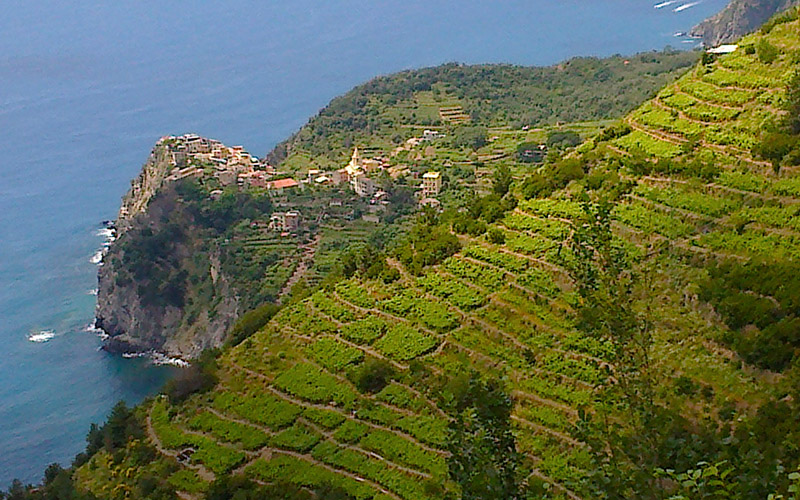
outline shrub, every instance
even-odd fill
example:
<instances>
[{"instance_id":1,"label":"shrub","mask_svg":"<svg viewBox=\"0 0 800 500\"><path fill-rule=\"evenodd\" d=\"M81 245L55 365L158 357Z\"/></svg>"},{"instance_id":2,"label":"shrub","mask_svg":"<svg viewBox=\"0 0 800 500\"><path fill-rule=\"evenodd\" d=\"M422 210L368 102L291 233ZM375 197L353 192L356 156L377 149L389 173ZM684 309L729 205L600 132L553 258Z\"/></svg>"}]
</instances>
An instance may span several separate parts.
<instances>
[{"instance_id":1,"label":"shrub","mask_svg":"<svg viewBox=\"0 0 800 500\"><path fill-rule=\"evenodd\" d=\"M459 213L454 216L452 223L452 227L454 231L460 234L468 234L472 236L479 236L486 232L487 226L483 221L473 218L468 215L463 213Z\"/></svg>"},{"instance_id":2,"label":"shrub","mask_svg":"<svg viewBox=\"0 0 800 500\"><path fill-rule=\"evenodd\" d=\"M395 370L391 364L384 360L372 359L364 363L353 372L351 377L353 382L362 393L376 393L381 391L385 386L389 384L396 374Z\"/></svg>"},{"instance_id":3,"label":"shrub","mask_svg":"<svg viewBox=\"0 0 800 500\"><path fill-rule=\"evenodd\" d=\"M262 487L250 479L240 475L234 476L225 475L218 478L211 484L206 496L206 500L255 500L267 498L278 500L298 500L308 498L307 494L299 487L282 481L278 481Z\"/></svg>"},{"instance_id":4,"label":"shrub","mask_svg":"<svg viewBox=\"0 0 800 500\"><path fill-rule=\"evenodd\" d=\"M529 199L548 196L555 190L555 186L552 181L543 175L537 172L525 178L521 187L522 193L525 199Z\"/></svg>"},{"instance_id":5,"label":"shrub","mask_svg":"<svg viewBox=\"0 0 800 500\"><path fill-rule=\"evenodd\" d=\"M770 43L765 39L762 38L756 45L756 51L759 59L762 63L766 64L770 64L776 60L779 54L779 49Z\"/></svg>"},{"instance_id":6,"label":"shrub","mask_svg":"<svg viewBox=\"0 0 800 500\"><path fill-rule=\"evenodd\" d=\"M197 361L188 367L180 371L178 375L166 384L163 391L170 399L174 403L183 401L193 394L205 392L213 388L218 383L218 378L216 372L217 367L216 362L217 350L205 350Z\"/></svg>"},{"instance_id":7,"label":"shrub","mask_svg":"<svg viewBox=\"0 0 800 500\"><path fill-rule=\"evenodd\" d=\"M268 303L260 306L242 315L233 326L228 336L228 343L231 345L236 345L262 328L278 312L279 308L276 304Z\"/></svg>"},{"instance_id":8,"label":"shrub","mask_svg":"<svg viewBox=\"0 0 800 500\"><path fill-rule=\"evenodd\" d=\"M497 228L491 228L488 233L489 241L495 244L502 245L505 241L505 235L503 231Z\"/></svg>"},{"instance_id":9,"label":"shrub","mask_svg":"<svg viewBox=\"0 0 800 500\"><path fill-rule=\"evenodd\" d=\"M752 148L753 155L772 162L776 172L780 167L782 160L794 150L800 146L800 142L796 136L780 132L772 132L765 135L761 141Z\"/></svg>"},{"instance_id":10,"label":"shrub","mask_svg":"<svg viewBox=\"0 0 800 500\"><path fill-rule=\"evenodd\" d=\"M579 135L572 131L553 131L548 134L547 143L547 147L573 147L578 145L581 143L581 139Z\"/></svg>"},{"instance_id":11,"label":"shrub","mask_svg":"<svg viewBox=\"0 0 800 500\"><path fill-rule=\"evenodd\" d=\"M627 124L623 123L621 124L615 125L604 129L598 136L597 139L599 141L610 141L624 136L632 132L632 128Z\"/></svg>"},{"instance_id":12,"label":"shrub","mask_svg":"<svg viewBox=\"0 0 800 500\"><path fill-rule=\"evenodd\" d=\"M461 127L454 133L453 145L458 148L469 148L476 150L486 145L487 141L487 131L486 127L476 126L474 127Z\"/></svg>"},{"instance_id":13,"label":"shrub","mask_svg":"<svg viewBox=\"0 0 800 500\"><path fill-rule=\"evenodd\" d=\"M681 376L676 378L674 382L675 390L676 393L682 395L688 395L690 396L696 394L699 389L699 385L695 382L689 377L685 376Z\"/></svg>"}]
</instances>

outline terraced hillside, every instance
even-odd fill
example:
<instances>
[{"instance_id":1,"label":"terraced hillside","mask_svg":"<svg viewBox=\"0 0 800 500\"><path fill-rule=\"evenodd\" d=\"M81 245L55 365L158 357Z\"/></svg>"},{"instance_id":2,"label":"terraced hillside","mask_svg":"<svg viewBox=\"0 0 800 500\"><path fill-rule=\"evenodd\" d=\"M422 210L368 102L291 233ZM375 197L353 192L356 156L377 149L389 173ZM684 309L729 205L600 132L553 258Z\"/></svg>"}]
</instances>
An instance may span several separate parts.
<instances>
[{"instance_id":1,"label":"terraced hillside","mask_svg":"<svg viewBox=\"0 0 800 500\"><path fill-rule=\"evenodd\" d=\"M626 151L639 150L656 159L670 159L682 156L695 156L728 168L738 166L758 172L770 164L752 157L751 150L757 143L764 127L782 113L781 105L789 82L796 72L797 42L797 26L793 23L783 23L774 27L766 38L760 32L743 38L735 52L716 58L711 57L660 92L657 98L649 102L627 117L625 122L633 129L632 133L616 139L613 144ZM772 50L776 51L774 55L765 55ZM766 63L772 56L776 59Z\"/></svg>"},{"instance_id":2,"label":"terraced hillside","mask_svg":"<svg viewBox=\"0 0 800 500\"><path fill-rule=\"evenodd\" d=\"M357 498L439 498L454 488L447 480L448 416L438 408L437 396L427 393L433 385L425 377L440 377L466 363L488 370L502 366L512 380L518 401L513 416L520 435L520 448L528 457L530 480L553 480L565 496L575 497L571 489L579 489L585 457L580 443L569 434L578 409L591 405L592 389L608 377L607 347L575 332L567 316L552 311L569 308L567 295L551 283L542 264L529 257L497 252L478 243L420 277L404 276L390 287L381 282L344 281L329 293L317 293L308 300L283 310L266 328L224 356L222 382L212 395L173 409L162 399L150 408L150 422L156 439L165 447L177 451L192 446L206 476L238 470L266 483L283 477L311 488L329 480ZM396 378L375 394L361 393L344 373L380 359L396 370ZM416 360L425 362L424 368L411 364Z\"/></svg>"},{"instance_id":3,"label":"terraced hillside","mask_svg":"<svg viewBox=\"0 0 800 500\"><path fill-rule=\"evenodd\" d=\"M800 176L794 166L763 160L757 153L766 133L781 125L789 85L800 63L800 19L795 15L742 40L736 52L703 62L623 120L561 159L534 172L518 168L509 195L501 192L476 201L501 207L482 211L480 203L450 207L438 218L427 213L423 235L444 231L451 240L421 266L411 257L423 244L398 245L384 264L396 271L392 278L372 279L357 276L325 287L305 300L286 306L261 330L220 356L217 387L175 405L163 396L144 407L148 439L166 456L183 456L170 480L184 498L197 497L213 480L233 473L263 484L290 482L310 493L331 484L355 499L425 499L458 497L460 486L451 475L453 448L456 415L447 406L448 385L471 370L503 381L513 399L511 422L521 465L517 472L528 498L629 498L639 485L646 498L766 498L766 494L788 489L798 465L798 409L800 296ZM574 278L581 259L578 235L610 200L614 246L641 265L628 300L646 335L647 364L633 370L618 341L586 328L586 296ZM645 372L652 382L651 404L670 415L670 420L648 420L653 442L633 436L637 407L612 389ZM639 464L631 465L629 482L612 483L609 462L629 460L636 453L613 455L617 434L630 449L642 441L652 448L652 478L637 476ZM108 455L99 454L79 471L104 470ZM480 229L459 232L458 217L472 217ZM535 176L549 181L548 188L526 189ZM100 487L86 479L84 487L103 497ZM560 175L572 163L580 166L578 174Z\"/></svg>"},{"instance_id":4,"label":"terraced hillside","mask_svg":"<svg viewBox=\"0 0 800 500\"><path fill-rule=\"evenodd\" d=\"M507 65L471 65L451 64L402 72L376 78L335 99L294 135L278 145L268 156L271 163L285 170L329 169L348 162L353 145L375 147L387 154L407 139L427 128L446 128L469 124L485 127L532 127L564 123L617 118L634 108L696 61L697 53L678 51L643 53L628 57L614 56L607 58L575 58L552 67L527 67Z\"/></svg>"}]
</instances>

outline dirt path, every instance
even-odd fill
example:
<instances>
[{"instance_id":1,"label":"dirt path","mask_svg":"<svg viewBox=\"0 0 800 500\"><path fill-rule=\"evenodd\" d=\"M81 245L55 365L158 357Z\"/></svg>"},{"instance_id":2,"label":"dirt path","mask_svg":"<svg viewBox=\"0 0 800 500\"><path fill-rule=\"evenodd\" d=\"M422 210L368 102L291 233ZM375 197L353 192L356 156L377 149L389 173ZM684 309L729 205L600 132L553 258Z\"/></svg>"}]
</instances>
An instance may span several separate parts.
<instances>
[{"instance_id":1,"label":"dirt path","mask_svg":"<svg viewBox=\"0 0 800 500\"><path fill-rule=\"evenodd\" d=\"M769 162L756 160L750 157L748 152L731 145L725 146L708 142L704 140L700 140L698 145L726 155L732 156L740 160L762 168L773 168ZM685 144L689 141L682 136L661 130L654 130L636 122L629 117L624 121L634 129L651 137L668 142L679 147Z\"/></svg>"},{"instance_id":2,"label":"dirt path","mask_svg":"<svg viewBox=\"0 0 800 500\"><path fill-rule=\"evenodd\" d=\"M685 112L677 108L674 108L663 102L657 97L651 101L657 108L671 113L673 112L677 112L679 118L697 124L705 126L716 124L726 123L736 119L734 118L729 120L705 121L688 116ZM706 103L707 105L717 107L714 105ZM742 109L737 111L743 111Z\"/></svg>"},{"instance_id":3,"label":"dirt path","mask_svg":"<svg viewBox=\"0 0 800 500\"><path fill-rule=\"evenodd\" d=\"M703 222L713 222L717 220L715 217L707 215L676 207L672 207L646 198L638 195L631 194L627 194L626 197L639 202L645 205L670 213L676 213L684 217L694 219L698 219Z\"/></svg>"},{"instance_id":4,"label":"dirt path","mask_svg":"<svg viewBox=\"0 0 800 500\"><path fill-rule=\"evenodd\" d=\"M535 431L548 434L574 446L582 447L587 445L579 441L564 433L536 423L512 414L511 419L516 422L524 426L534 429Z\"/></svg>"},{"instance_id":5,"label":"dirt path","mask_svg":"<svg viewBox=\"0 0 800 500\"><path fill-rule=\"evenodd\" d=\"M555 488L566 495L572 500L582 500L582 498L570 490L563 486L555 482L547 476L542 473L537 469L534 469L530 475L535 477L548 483L553 484Z\"/></svg>"},{"instance_id":6,"label":"dirt path","mask_svg":"<svg viewBox=\"0 0 800 500\"><path fill-rule=\"evenodd\" d=\"M318 246L321 239L321 235L317 234L312 242L302 247L303 251L300 262L295 269L278 294L277 303L281 304L283 298L291 292L292 287L302 279L313 264L313 260Z\"/></svg>"},{"instance_id":7,"label":"dirt path","mask_svg":"<svg viewBox=\"0 0 800 500\"><path fill-rule=\"evenodd\" d=\"M545 260L529 255L524 254L502 247L494 248L485 241L465 235L458 235L459 240L478 245L490 250L517 257L539 265L563 277L569 276L568 275L567 271L556 265Z\"/></svg>"},{"instance_id":8,"label":"dirt path","mask_svg":"<svg viewBox=\"0 0 800 500\"><path fill-rule=\"evenodd\" d=\"M527 345L518 340L515 336L477 316L474 311L468 312L463 311L455 306L449 305L451 309L461 316L463 322L467 322L480 325L483 329L491 332L511 342L516 348L524 350L530 349ZM551 375L589 389L594 387L587 382L562 374L550 371L550 370L532 367L530 371L543 375ZM392 259L387 259L390 265L397 268L404 280L409 280L413 278L410 275L403 267L400 263ZM587 358L579 353L574 353L555 348L550 349L563 355ZM408 281L410 286L416 288L413 282ZM598 362L606 363L598 359Z\"/></svg>"},{"instance_id":9,"label":"dirt path","mask_svg":"<svg viewBox=\"0 0 800 500\"><path fill-rule=\"evenodd\" d=\"M325 469L333 473L341 475L362 483L367 484L382 493L396 500L403 500L400 496L371 480L344 469L327 464L318 460L311 455L298 452L283 450L275 448L265 447L261 453L261 458L271 459L274 454L290 456L294 458L308 462Z\"/></svg>"},{"instance_id":10,"label":"dirt path","mask_svg":"<svg viewBox=\"0 0 800 500\"><path fill-rule=\"evenodd\" d=\"M745 108L732 105L724 104L708 101L689 93L682 90L676 85L671 88L675 93L687 96L692 98L703 104L715 107L717 107L734 111L745 111Z\"/></svg>"},{"instance_id":11,"label":"dirt path","mask_svg":"<svg viewBox=\"0 0 800 500\"><path fill-rule=\"evenodd\" d=\"M156 448L159 453L165 456L174 457L177 461L178 452L164 448L153 428L151 419L150 410L148 410L146 421L146 432L150 440ZM211 482L215 480L215 475L203 466L202 464L183 464L187 467L195 470L202 479L206 481ZM189 498L193 498L190 494Z\"/></svg>"},{"instance_id":12,"label":"dirt path","mask_svg":"<svg viewBox=\"0 0 800 500\"><path fill-rule=\"evenodd\" d=\"M375 452L367 450L355 445L339 442L333 437L334 431L325 429L317 425L301 416L296 419L304 425L309 427L324 438L340 447L345 448L370 456L388 464L392 468L413 475L422 477L426 479L432 478L431 474L404 466L391 461ZM268 435L273 436L277 433L262 425L253 422L228 415L211 408L206 409L221 419L245 425L256 429ZM251 460L235 469L233 473L241 473L253 461ZM272 450L277 449L272 447L266 447Z\"/></svg>"}]
</instances>

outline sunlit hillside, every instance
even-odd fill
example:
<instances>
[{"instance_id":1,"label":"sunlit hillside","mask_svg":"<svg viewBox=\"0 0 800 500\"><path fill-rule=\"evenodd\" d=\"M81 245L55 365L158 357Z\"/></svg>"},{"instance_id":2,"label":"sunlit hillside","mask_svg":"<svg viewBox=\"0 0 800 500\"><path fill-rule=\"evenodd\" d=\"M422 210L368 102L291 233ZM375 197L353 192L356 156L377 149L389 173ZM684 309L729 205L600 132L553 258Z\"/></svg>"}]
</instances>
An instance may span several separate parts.
<instances>
[{"instance_id":1,"label":"sunlit hillside","mask_svg":"<svg viewBox=\"0 0 800 500\"><path fill-rule=\"evenodd\" d=\"M670 410L671 421L651 420L661 433L653 440L654 467L667 463L679 472L663 470L664 488L689 495L706 490L680 482L680 474L704 461L727 461L743 484L759 494L788 481L771 463L796 470L796 451L781 440L798 434L784 419L795 406L785 386L800 343L800 264L800 174L789 153L777 158L764 144L786 116L787 87L800 65L800 20L787 17L744 39L733 53L708 57L631 114L542 167L515 164L510 194L492 201L500 215L488 215L489 209L457 207L421 222L387 252L379 273L360 272L283 308L265 327L219 357L218 386L177 403L162 396L143 407L147 438L161 453L148 467L165 472L184 498L196 498L216 478L226 474L243 475L260 484L294 483L309 495L322 486L336 486L355 499L431 499L457 496L461 485L451 475L454 433L464 418L456 400L468 390L471 371L501 380L513 402L510 423L519 456L518 475L530 498L596 499L597 458L607 427L622 435L637 430L638 407L625 399L630 381L650 380L654 405ZM633 339L645 338L646 364L598 328L587 328L586 306L592 297L575 281L582 271L580 241L582 231L601 218L604 205L610 209L611 244L631 264L630 296L618 298L637 322ZM78 471L79 483L102 498L143 470L101 451ZM764 485L748 482L760 472L716 442L728 436L753 454L773 438L775 446L752 460L771 465ZM486 153L480 167L489 178L527 134L497 130L497 159ZM718 498L749 498L742 488L734 496ZM475 158L454 153L461 163ZM747 428L750 439L735 434Z\"/></svg>"}]
</instances>

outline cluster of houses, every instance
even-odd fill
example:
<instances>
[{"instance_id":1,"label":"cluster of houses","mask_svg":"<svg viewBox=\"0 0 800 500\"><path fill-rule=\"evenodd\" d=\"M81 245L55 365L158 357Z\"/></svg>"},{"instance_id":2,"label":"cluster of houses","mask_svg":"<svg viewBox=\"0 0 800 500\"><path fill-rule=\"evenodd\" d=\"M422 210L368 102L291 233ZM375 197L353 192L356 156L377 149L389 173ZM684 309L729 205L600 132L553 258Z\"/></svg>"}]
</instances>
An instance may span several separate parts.
<instances>
[{"instance_id":1,"label":"cluster of houses","mask_svg":"<svg viewBox=\"0 0 800 500\"><path fill-rule=\"evenodd\" d=\"M339 186L337 185L348 184L357 195L361 197L372 197L380 192L375 181L370 175L381 170L389 167L388 160L384 159L368 158L363 158L358 148L355 147L350 162L343 168L330 172L323 173L318 170L310 170L308 174L309 181L319 186L330 185Z\"/></svg>"},{"instance_id":2,"label":"cluster of houses","mask_svg":"<svg viewBox=\"0 0 800 500\"><path fill-rule=\"evenodd\" d=\"M286 212L274 212L271 216L268 228L273 231L278 231L284 233L291 233L295 232L299 229L301 220L301 215L299 211L295 210L290 210Z\"/></svg>"},{"instance_id":3,"label":"cluster of houses","mask_svg":"<svg viewBox=\"0 0 800 500\"><path fill-rule=\"evenodd\" d=\"M166 180L173 181L189 177L205 177L211 175L218 180L221 187L231 186L263 188L275 194L300 186L301 182L291 178L275 178L279 175L272 166L247 152L240 146L227 146L221 142L194 134L187 134L180 136L165 136L158 142L166 147L169 161L172 167ZM322 186L348 185L357 196L369 199L372 205L388 205L388 193L380 189L374 177L379 173L386 170L391 176L396 168L390 165L388 158L378 157L368 158L356 147L348 164L343 168L330 172L310 170L306 179L301 183ZM437 197L441 190L442 180L439 172L428 172L422 176L419 195L421 205L439 206ZM268 229L285 233L296 232L300 226L301 214L295 210L272 214ZM411 139L411 147L423 142L432 141L441 137L438 131L425 130L422 137ZM216 190L211 193L212 198L222 194L223 190Z\"/></svg>"},{"instance_id":4,"label":"cluster of houses","mask_svg":"<svg viewBox=\"0 0 800 500\"><path fill-rule=\"evenodd\" d=\"M388 193L380 190L374 178L375 174L385 170L391 175L395 168L391 166L387 158L378 157L372 158L364 158L358 148L355 147L349 163L344 168L331 172L321 172L317 170L309 170L307 182L320 186L349 184L350 188L361 198L370 198L373 203L387 204ZM435 198L441 190L442 184L440 172L430 172L423 175L423 182L421 186L421 204L426 200L436 202ZM435 133L438 138L438 132Z\"/></svg>"},{"instance_id":5,"label":"cluster of houses","mask_svg":"<svg viewBox=\"0 0 800 500\"><path fill-rule=\"evenodd\" d=\"M287 188L296 187L299 183L292 179L268 180L277 173L272 166L245 151L242 146L226 146L220 141L199 136L195 134L187 134L180 136L169 136L162 138L161 142L167 145L173 169L166 180L176 180L193 176L204 176L208 167L213 168L213 175L223 187L233 185L257 187L282 191Z\"/></svg>"}]
</instances>

